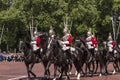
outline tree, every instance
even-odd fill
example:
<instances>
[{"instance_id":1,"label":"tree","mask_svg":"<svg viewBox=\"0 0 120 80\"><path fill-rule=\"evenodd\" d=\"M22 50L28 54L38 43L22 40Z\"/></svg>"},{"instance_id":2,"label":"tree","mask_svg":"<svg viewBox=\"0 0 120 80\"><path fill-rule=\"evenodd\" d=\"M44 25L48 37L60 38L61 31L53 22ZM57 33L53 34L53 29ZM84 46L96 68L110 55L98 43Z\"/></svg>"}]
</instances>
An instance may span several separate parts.
<instances>
[{"instance_id":1,"label":"tree","mask_svg":"<svg viewBox=\"0 0 120 80\"><path fill-rule=\"evenodd\" d=\"M25 38L30 40L30 34L29 29L30 31L30 26L37 27L38 29L38 31L42 31L49 32L47 31L51 28L49 27L52 26L59 38L63 35L62 33L64 26L64 21L66 17L67 16L72 23L71 32L74 37L74 40L77 36L81 36L81 34L86 34L89 28L92 28L92 32L95 33L98 40L101 44L102 41L107 39L108 34L104 34L107 32L108 33L112 31L111 23L110 18L111 14L115 11L120 12L120 9L119 0L106 0L108 1L102 0L0 0L0 26L1 30L4 24L5 26L5 30L8 30L8 32L4 32L1 48L4 45L8 44L10 48L16 48L18 45L20 39L25 39Z\"/></svg>"}]
</instances>

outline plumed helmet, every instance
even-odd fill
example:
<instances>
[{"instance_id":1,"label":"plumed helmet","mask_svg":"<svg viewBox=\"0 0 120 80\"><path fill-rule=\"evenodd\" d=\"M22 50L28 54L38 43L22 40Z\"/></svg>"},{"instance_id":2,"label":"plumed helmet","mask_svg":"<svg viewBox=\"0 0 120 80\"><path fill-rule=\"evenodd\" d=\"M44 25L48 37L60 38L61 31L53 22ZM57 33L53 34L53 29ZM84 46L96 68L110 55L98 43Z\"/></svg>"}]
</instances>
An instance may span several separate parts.
<instances>
[{"instance_id":1,"label":"plumed helmet","mask_svg":"<svg viewBox=\"0 0 120 80\"><path fill-rule=\"evenodd\" d=\"M112 40L111 32L110 34L109 32L108 40Z\"/></svg>"},{"instance_id":2,"label":"plumed helmet","mask_svg":"<svg viewBox=\"0 0 120 80\"><path fill-rule=\"evenodd\" d=\"M87 34L90 35L91 35L91 32L88 31Z\"/></svg>"},{"instance_id":3,"label":"plumed helmet","mask_svg":"<svg viewBox=\"0 0 120 80\"><path fill-rule=\"evenodd\" d=\"M92 35L91 30L91 29L90 27L87 33L88 36Z\"/></svg>"},{"instance_id":4,"label":"plumed helmet","mask_svg":"<svg viewBox=\"0 0 120 80\"><path fill-rule=\"evenodd\" d=\"M64 33L67 32L68 32L68 27L66 25L63 31Z\"/></svg>"},{"instance_id":5,"label":"plumed helmet","mask_svg":"<svg viewBox=\"0 0 120 80\"><path fill-rule=\"evenodd\" d=\"M54 32L53 28L52 27L51 25L50 27L49 34L53 34Z\"/></svg>"},{"instance_id":6,"label":"plumed helmet","mask_svg":"<svg viewBox=\"0 0 120 80\"><path fill-rule=\"evenodd\" d=\"M50 35L51 33L55 33L54 32L53 30L49 30Z\"/></svg>"},{"instance_id":7,"label":"plumed helmet","mask_svg":"<svg viewBox=\"0 0 120 80\"><path fill-rule=\"evenodd\" d=\"M37 31L34 31L34 35L37 35Z\"/></svg>"}]
</instances>

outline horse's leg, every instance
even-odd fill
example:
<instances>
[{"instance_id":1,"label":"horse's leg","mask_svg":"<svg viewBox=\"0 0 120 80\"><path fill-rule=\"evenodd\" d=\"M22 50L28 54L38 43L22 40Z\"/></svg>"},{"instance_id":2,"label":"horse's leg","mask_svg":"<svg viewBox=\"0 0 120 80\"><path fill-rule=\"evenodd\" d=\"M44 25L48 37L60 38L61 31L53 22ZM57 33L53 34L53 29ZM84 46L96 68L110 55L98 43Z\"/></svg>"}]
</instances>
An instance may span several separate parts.
<instances>
[{"instance_id":1,"label":"horse's leg","mask_svg":"<svg viewBox=\"0 0 120 80\"><path fill-rule=\"evenodd\" d=\"M120 72L120 59L118 59L118 63L119 71L117 72Z\"/></svg>"},{"instance_id":2,"label":"horse's leg","mask_svg":"<svg viewBox=\"0 0 120 80\"><path fill-rule=\"evenodd\" d=\"M91 68L92 62L89 62L87 68L88 66L89 74L92 72Z\"/></svg>"},{"instance_id":3,"label":"horse's leg","mask_svg":"<svg viewBox=\"0 0 120 80\"><path fill-rule=\"evenodd\" d=\"M107 69L109 62L110 61L106 61L105 64L105 74L109 74Z\"/></svg>"},{"instance_id":4,"label":"horse's leg","mask_svg":"<svg viewBox=\"0 0 120 80\"><path fill-rule=\"evenodd\" d=\"M28 64L26 61L24 62L27 70L28 78L30 78L29 66L29 62Z\"/></svg>"},{"instance_id":5,"label":"horse's leg","mask_svg":"<svg viewBox=\"0 0 120 80\"><path fill-rule=\"evenodd\" d=\"M81 68L80 66L81 71L83 74L84 76L85 74L83 70L84 62L81 60L80 64Z\"/></svg>"},{"instance_id":6,"label":"horse's leg","mask_svg":"<svg viewBox=\"0 0 120 80\"><path fill-rule=\"evenodd\" d=\"M99 76L102 76L102 70L103 66L100 62L99 66L100 64L100 72Z\"/></svg>"},{"instance_id":7,"label":"horse's leg","mask_svg":"<svg viewBox=\"0 0 120 80\"><path fill-rule=\"evenodd\" d=\"M29 72L35 77L36 77L35 73L32 72L32 69L35 63L33 63L30 65Z\"/></svg>"},{"instance_id":8,"label":"horse's leg","mask_svg":"<svg viewBox=\"0 0 120 80\"><path fill-rule=\"evenodd\" d=\"M57 67L54 63L54 79L52 80L56 80L56 77Z\"/></svg>"},{"instance_id":9,"label":"horse's leg","mask_svg":"<svg viewBox=\"0 0 120 80\"><path fill-rule=\"evenodd\" d=\"M119 71L118 60L116 59L113 63L114 70L113 73L114 74L117 72L115 71Z\"/></svg>"},{"instance_id":10,"label":"horse's leg","mask_svg":"<svg viewBox=\"0 0 120 80\"><path fill-rule=\"evenodd\" d=\"M46 69L47 63L45 62L43 62L44 70L44 75L45 79L46 77L47 72L46 74Z\"/></svg>"},{"instance_id":11,"label":"horse's leg","mask_svg":"<svg viewBox=\"0 0 120 80\"><path fill-rule=\"evenodd\" d=\"M118 73L120 69L119 70L118 60L116 60L115 64L116 62L116 66L118 70L117 69Z\"/></svg>"},{"instance_id":12,"label":"horse's leg","mask_svg":"<svg viewBox=\"0 0 120 80\"><path fill-rule=\"evenodd\" d=\"M92 73L91 71L91 78L93 76L95 67L94 62L94 61L91 62L92 66L92 71L91 69Z\"/></svg>"},{"instance_id":13,"label":"horse's leg","mask_svg":"<svg viewBox=\"0 0 120 80\"><path fill-rule=\"evenodd\" d=\"M76 69L77 73L76 75L78 75L79 72L80 74L79 66L80 68L79 63L76 59L74 62L73 60L73 63Z\"/></svg>"},{"instance_id":14,"label":"horse's leg","mask_svg":"<svg viewBox=\"0 0 120 80\"><path fill-rule=\"evenodd\" d=\"M59 79L62 80L63 72L64 68L63 70L63 66L59 66L61 67L60 70L61 68L61 73Z\"/></svg>"},{"instance_id":15,"label":"horse's leg","mask_svg":"<svg viewBox=\"0 0 120 80\"><path fill-rule=\"evenodd\" d=\"M81 66L79 65L79 61L77 59L75 62L74 60L74 65L76 69L77 73L76 76L77 74L77 79L80 79L80 72Z\"/></svg>"},{"instance_id":16,"label":"horse's leg","mask_svg":"<svg viewBox=\"0 0 120 80\"><path fill-rule=\"evenodd\" d=\"M87 77L87 71L88 63L86 63L85 66L85 75L83 76Z\"/></svg>"},{"instance_id":17,"label":"horse's leg","mask_svg":"<svg viewBox=\"0 0 120 80\"><path fill-rule=\"evenodd\" d=\"M67 75L68 70L66 66L64 67L65 75L67 76L67 80L70 80L70 78L68 74Z\"/></svg>"},{"instance_id":18,"label":"horse's leg","mask_svg":"<svg viewBox=\"0 0 120 80\"><path fill-rule=\"evenodd\" d=\"M115 62L113 62L114 72L113 70L112 74L115 74L117 70L117 66L116 66Z\"/></svg>"},{"instance_id":19,"label":"horse's leg","mask_svg":"<svg viewBox=\"0 0 120 80\"><path fill-rule=\"evenodd\" d=\"M51 64L51 62L49 61L46 67L46 72L48 76L46 77L50 78L50 73L49 68Z\"/></svg>"},{"instance_id":20,"label":"horse's leg","mask_svg":"<svg viewBox=\"0 0 120 80\"><path fill-rule=\"evenodd\" d=\"M93 75L93 65L94 67L93 61L92 61L88 63L89 75L90 73L92 78ZM91 64L92 66L92 71L91 68Z\"/></svg>"},{"instance_id":21,"label":"horse's leg","mask_svg":"<svg viewBox=\"0 0 120 80\"><path fill-rule=\"evenodd\" d=\"M27 71L28 77L29 79L30 77L29 67L29 63L28 65L26 64Z\"/></svg>"},{"instance_id":22,"label":"horse's leg","mask_svg":"<svg viewBox=\"0 0 120 80\"><path fill-rule=\"evenodd\" d=\"M117 59L117 62L118 72L120 71L119 65L119 61Z\"/></svg>"},{"instance_id":23,"label":"horse's leg","mask_svg":"<svg viewBox=\"0 0 120 80\"><path fill-rule=\"evenodd\" d=\"M98 68L98 64L99 64L97 59L96 64L95 72L93 73L97 73Z\"/></svg>"},{"instance_id":24,"label":"horse's leg","mask_svg":"<svg viewBox=\"0 0 120 80\"><path fill-rule=\"evenodd\" d=\"M69 70L68 74L71 75L72 73L71 74L72 67L72 63L69 63L68 66Z\"/></svg>"}]
</instances>

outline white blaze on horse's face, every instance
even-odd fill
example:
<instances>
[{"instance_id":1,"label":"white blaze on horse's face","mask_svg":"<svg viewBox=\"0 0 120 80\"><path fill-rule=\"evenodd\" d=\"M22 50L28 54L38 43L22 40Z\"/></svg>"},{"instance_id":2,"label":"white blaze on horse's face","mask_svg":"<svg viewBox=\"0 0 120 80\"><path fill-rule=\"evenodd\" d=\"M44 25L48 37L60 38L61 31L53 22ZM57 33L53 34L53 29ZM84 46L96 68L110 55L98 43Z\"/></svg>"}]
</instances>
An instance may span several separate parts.
<instances>
[{"instance_id":1,"label":"white blaze on horse's face","mask_svg":"<svg viewBox=\"0 0 120 80\"><path fill-rule=\"evenodd\" d=\"M23 41L20 41L19 44L19 51L23 50L22 49L22 45Z\"/></svg>"},{"instance_id":2,"label":"white blaze on horse's face","mask_svg":"<svg viewBox=\"0 0 120 80\"><path fill-rule=\"evenodd\" d=\"M117 46L120 48L120 45Z\"/></svg>"},{"instance_id":3,"label":"white blaze on horse's face","mask_svg":"<svg viewBox=\"0 0 120 80\"><path fill-rule=\"evenodd\" d=\"M103 44L107 44L104 40Z\"/></svg>"}]
</instances>

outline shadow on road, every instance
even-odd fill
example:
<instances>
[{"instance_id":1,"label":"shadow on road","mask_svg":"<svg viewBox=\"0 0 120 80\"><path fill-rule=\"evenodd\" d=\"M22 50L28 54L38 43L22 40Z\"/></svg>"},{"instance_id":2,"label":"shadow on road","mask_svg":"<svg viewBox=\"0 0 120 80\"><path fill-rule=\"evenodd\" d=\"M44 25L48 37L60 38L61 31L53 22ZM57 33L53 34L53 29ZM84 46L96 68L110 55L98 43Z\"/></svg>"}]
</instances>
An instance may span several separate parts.
<instances>
[{"instance_id":1,"label":"shadow on road","mask_svg":"<svg viewBox=\"0 0 120 80\"><path fill-rule=\"evenodd\" d=\"M34 77L27 79L29 78L22 78L18 80L54 80L51 78L52 79L47 79L43 77L39 77L33 78ZM56 80L60 80L60 79L56 79ZM65 80L63 79L61 79L61 80Z\"/></svg>"}]
</instances>

